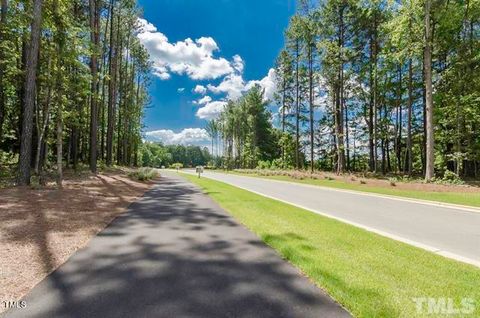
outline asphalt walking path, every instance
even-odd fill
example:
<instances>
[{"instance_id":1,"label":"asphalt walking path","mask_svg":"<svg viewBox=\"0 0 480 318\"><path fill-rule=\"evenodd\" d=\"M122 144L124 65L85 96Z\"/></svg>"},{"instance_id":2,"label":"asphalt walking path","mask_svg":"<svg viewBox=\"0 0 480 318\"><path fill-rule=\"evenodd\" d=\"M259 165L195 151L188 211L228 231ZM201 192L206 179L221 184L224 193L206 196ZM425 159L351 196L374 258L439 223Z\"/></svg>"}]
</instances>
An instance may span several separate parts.
<instances>
[{"instance_id":1,"label":"asphalt walking path","mask_svg":"<svg viewBox=\"0 0 480 318\"><path fill-rule=\"evenodd\" d=\"M426 249L435 253L469 263L480 267L480 209L467 209L431 203L417 202L411 200L374 195L360 192L348 191L261 178L206 171L203 176L239 187L272 198L304 208L316 213L323 214L409 244ZM195 171L186 171L192 173Z\"/></svg>"},{"instance_id":2,"label":"asphalt walking path","mask_svg":"<svg viewBox=\"0 0 480 318\"><path fill-rule=\"evenodd\" d=\"M168 174L163 176L160 182L141 199L131 205L127 212L116 219L84 248L72 256L68 261L39 284L25 297L27 308L8 311L5 317L176 317L349 317L348 313L270 248L265 245L253 234L235 220L196 187L178 176Z\"/></svg>"}]
</instances>

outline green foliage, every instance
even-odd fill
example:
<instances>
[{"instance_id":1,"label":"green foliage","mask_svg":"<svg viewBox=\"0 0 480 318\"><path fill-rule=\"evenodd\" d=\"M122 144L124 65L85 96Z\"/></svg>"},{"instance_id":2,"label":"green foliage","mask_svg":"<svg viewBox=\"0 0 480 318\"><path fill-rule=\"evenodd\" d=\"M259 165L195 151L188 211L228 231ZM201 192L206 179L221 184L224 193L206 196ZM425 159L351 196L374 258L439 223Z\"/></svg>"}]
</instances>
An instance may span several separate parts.
<instances>
[{"instance_id":1,"label":"green foliage","mask_svg":"<svg viewBox=\"0 0 480 318\"><path fill-rule=\"evenodd\" d=\"M270 169L271 165L272 164L268 161L264 161L260 160L260 162L259 160L256 168L259 169Z\"/></svg>"},{"instance_id":2,"label":"green foliage","mask_svg":"<svg viewBox=\"0 0 480 318\"><path fill-rule=\"evenodd\" d=\"M155 169L146 167L142 167L137 169L136 170L129 173L128 176L133 179L141 181L146 181L154 179L158 177L159 175L158 171Z\"/></svg>"},{"instance_id":3,"label":"green foliage","mask_svg":"<svg viewBox=\"0 0 480 318\"><path fill-rule=\"evenodd\" d=\"M181 163L180 163L176 162L178 163L173 163L170 167L178 170L183 168L183 164Z\"/></svg>"},{"instance_id":4,"label":"green foliage","mask_svg":"<svg viewBox=\"0 0 480 318\"><path fill-rule=\"evenodd\" d=\"M115 121L114 130L111 135L112 155L118 165L137 165L138 149L141 143L143 108L148 102L147 88L150 65L148 54L137 37L140 26L137 21L140 13L134 2L127 0L113 1L113 9L107 1L59 1L43 1L38 65L36 75L36 100L33 123L32 162L41 170L50 166L56 161L56 126L61 114L63 131L59 136L64 149L61 160L66 165L77 167L83 162L88 163L90 146L97 148L100 165L105 160L106 152L108 120ZM31 36L32 6L29 1L12 0L7 2L6 20L0 23L0 166L8 162L7 156L17 157L21 138L21 116L23 104L23 89L26 80L25 63ZM91 35L89 6L92 2L97 7L99 39L97 44L92 41ZM96 145L90 140L91 106L92 99L96 101L98 110L98 120ZM93 79L90 61L93 55L97 58L97 77ZM107 106L114 95L115 99L112 116L108 115ZM111 24L111 10L114 11L115 20ZM111 96L108 92L111 85L113 89Z\"/></svg>"},{"instance_id":5,"label":"green foliage","mask_svg":"<svg viewBox=\"0 0 480 318\"><path fill-rule=\"evenodd\" d=\"M396 186L397 180L398 179L394 177L390 177L392 178L389 178L389 182L391 186Z\"/></svg>"},{"instance_id":6,"label":"green foliage","mask_svg":"<svg viewBox=\"0 0 480 318\"><path fill-rule=\"evenodd\" d=\"M424 103L426 84L424 80L425 8L423 1L395 2L329 0L320 2L301 1L285 32L285 47L280 51L275 64L276 91L273 102L278 106L278 111L270 120L272 128L265 122L267 107L262 107L257 92L249 92L238 101L230 101L218 122L224 143L223 163L226 168L272 168L272 161L277 161L282 169L290 168L303 169L311 165L319 169L337 171L343 155L346 170L386 175L397 174L418 178L426 172L425 119ZM434 106L435 172L440 176L447 170L454 171L461 180L480 176L480 81L479 55L480 45L480 2L458 2L433 2L431 21L434 28L432 42L433 52ZM310 84L314 87L313 121L309 115ZM312 146L315 163L307 162ZM314 128L312 143L310 128L312 124ZM263 122L268 129L262 129Z\"/></svg>"},{"instance_id":7,"label":"green foliage","mask_svg":"<svg viewBox=\"0 0 480 318\"><path fill-rule=\"evenodd\" d=\"M241 98L236 102L230 101L223 112L222 112L218 121L223 138L226 145L225 160L226 168L236 168L241 167L248 168L252 168L256 167L259 161L269 161L278 157L279 153L278 144L278 136L270 121L271 114L268 110L263 91L257 85L252 88Z\"/></svg>"},{"instance_id":8,"label":"green foliage","mask_svg":"<svg viewBox=\"0 0 480 318\"><path fill-rule=\"evenodd\" d=\"M139 149L139 154L141 165L147 167L154 167L159 168L163 166L170 166L174 163L181 163L183 167L194 167L198 165L206 166L211 159L211 156L207 148L202 148L198 146L170 145L165 146L159 143L151 142L144 142Z\"/></svg>"},{"instance_id":9,"label":"green foliage","mask_svg":"<svg viewBox=\"0 0 480 318\"><path fill-rule=\"evenodd\" d=\"M436 182L439 183L446 184L461 185L465 183L455 172L448 170L447 169L444 173L443 178L438 180L437 178Z\"/></svg>"}]
</instances>

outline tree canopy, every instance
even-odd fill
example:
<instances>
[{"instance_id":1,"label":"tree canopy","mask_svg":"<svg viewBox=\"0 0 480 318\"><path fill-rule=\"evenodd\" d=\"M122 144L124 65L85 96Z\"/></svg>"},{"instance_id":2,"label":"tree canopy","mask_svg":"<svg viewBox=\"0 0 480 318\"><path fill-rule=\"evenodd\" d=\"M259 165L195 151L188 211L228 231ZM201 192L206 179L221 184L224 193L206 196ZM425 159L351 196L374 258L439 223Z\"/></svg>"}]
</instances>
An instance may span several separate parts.
<instances>
[{"instance_id":1,"label":"tree canopy","mask_svg":"<svg viewBox=\"0 0 480 318\"><path fill-rule=\"evenodd\" d=\"M285 32L285 47L279 54L275 65L277 88L275 99L270 102L278 106L274 115L273 126L265 119L270 108L256 96L260 91L249 92L239 100L230 102L218 120L223 142L223 155L226 167L253 167L267 159L277 167L287 167L334 170L339 173L347 171L365 171L424 176L427 181L450 172L461 178L478 177L480 154L480 88L477 80L480 76L480 1L449 1L413 0L408 2L341 0L304 1L299 1L297 10ZM251 110L259 113L253 117Z\"/></svg>"}]
</instances>

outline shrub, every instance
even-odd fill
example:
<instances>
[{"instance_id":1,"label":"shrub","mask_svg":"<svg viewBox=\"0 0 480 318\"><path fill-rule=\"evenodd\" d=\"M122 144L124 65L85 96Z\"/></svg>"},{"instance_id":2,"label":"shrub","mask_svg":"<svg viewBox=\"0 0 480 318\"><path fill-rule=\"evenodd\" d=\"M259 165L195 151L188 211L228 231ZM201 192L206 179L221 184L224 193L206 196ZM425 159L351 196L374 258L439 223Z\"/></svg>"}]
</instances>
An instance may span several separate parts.
<instances>
[{"instance_id":1,"label":"shrub","mask_svg":"<svg viewBox=\"0 0 480 318\"><path fill-rule=\"evenodd\" d=\"M389 182L391 186L396 186L397 178L393 177L391 178L389 178Z\"/></svg>"},{"instance_id":2,"label":"shrub","mask_svg":"<svg viewBox=\"0 0 480 318\"><path fill-rule=\"evenodd\" d=\"M278 170L282 169L283 163L281 159L273 159L271 163L270 168L274 170Z\"/></svg>"},{"instance_id":3,"label":"shrub","mask_svg":"<svg viewBox=\"0 0 480 318\"><path fill-rule=\"evenodd\" d=\"M455 172L448 170L446 170L443 177L440 181L440 183L448 184L452 184L459 185L464 184L464 182Z\"/></svg>"},{"instance_id":4,"label":"shrub","mask_svg":"<svg viewBox=\"0 0 480 318\"><path fill-rule=\"evenodd\" d=\"M159 175L157 170L152 168L143 167L129 173L128 175L130 178L135 179L141 181L147 181L155 178Z\"/></svg>"},{"instance_id":5,"label":"shrub","mask_svg":"<svg viewBox=\"0 0 480 318\"><path fill-rule=\"evenodd\" d=\"M170 167L174 169L178 170L183 168L183 164L181 163L173 163Z\"/></svg>"},{"instance_id":6,"label":"shrub","mask_svg":"<svg viewBox=\"0 0 480 318\"><path fill-rule=\"evenodd\" d=\"M257 165L257 169L266 170L266 169L270 169L271 164L270 163L269 161L265 161L259 160L261 161L258 161Z\"/></svg>"}]
</instances>

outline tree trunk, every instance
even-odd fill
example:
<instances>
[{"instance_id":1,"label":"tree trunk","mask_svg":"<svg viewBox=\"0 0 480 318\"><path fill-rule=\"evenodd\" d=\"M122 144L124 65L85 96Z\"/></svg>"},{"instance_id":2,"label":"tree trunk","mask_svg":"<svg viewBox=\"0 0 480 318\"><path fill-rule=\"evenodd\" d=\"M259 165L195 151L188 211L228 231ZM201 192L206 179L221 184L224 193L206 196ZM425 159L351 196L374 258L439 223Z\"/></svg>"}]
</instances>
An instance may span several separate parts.
<instances>
[{"instance_id":1,"label":"tree trunk","mask_svg":"<svg viewBox=\"0 0 480 318\"><path fill-rule=\"evenodd\" d=\"M286 120L286 88L286 74L285 67L283 67L282 96L282 139L285 132ZM283 140L282 145L282 168L286 169L285 162L285 153L286 151L285 147L285 143Z\"/></svg>"},{"instance_id":2,"label":"tree trunk","mask_svg":"<svg viewBox=\"0 0 480 318\"><path fill-rule=\"evenodd\" d=\"M115 116L116 92L116 87L117 59L116 44L114 32L114 12L115 14L114 5L114 0L111 0L110 5L111 5L110 22L110 33L109 68L109 90L107 118L107 127L106 150L106 162L107 166L112 166L113 144L113 139Z\"/></svg>"},{"instance_id":3,"label":"tree trunk","mask_svg":"<svg viewBox=\"0 0 480 318\"><path fill-rule=\"evenodd\" d=\"M412 163L413 159L412 152L412 119L413 97L413 71L412 60L410 57L409 61L408 70L409 77L408 82L408 103L407 108L408 106L407 121L407 137L406 150L405 167L404 172L410 176L412 175Z\"/></svg>"},{"instance_id":4,"label":"tree trunk","mask_svg":"<svg viewBox=\"0 0 480 318\"><path fill-rule=\"evenodd\" d=\"M402 131L403 127L402 110L402 67L400 66L398 67L399 79L397 97L397 128L396 145L397 167L397 172L400 173L402 165L401 157L402 151Z\"/></svg>"},{"instance_id":5,"label":"tree trunk","mask_svg":"<svg viewBox=\"0 0 480 318\"><path fill-rule=\"evenodd\" d=\"M42 121L41 127L39 117L37 114L37 147L35 159L35 174L39 175L40 167L40 161L42 146L44 139L45 133L48 126L49 120L49 112L50 106L52 89L50 84L47 90L47 96L43 112Z\"/></svg>"},{"instance_id":6,"label":"tree trunk","mask_svg":"<svg viewBox=\"0 0 480 318\"><path fill-rule=\"evenodd\" d=\"M99 34L98 30L99 22L99 14L97 6L98 5L96 0L89 0L90 30L90 37L92 49L90 64L91 76L92 76L91 85L90 108L90 169L92 173L97 173L97 139L98 117L98 112L97 108L98 98L97 86L98 78L97 74L98 70L98 66L97 59L99 43Z\"/></svg>"},{"instance_id":7,"label":"tree trunk","mask_svg":"<svg viewBox=\"0 0 480 318\"><path fill-rule=\"evenodd\" d=\"M299 167L299 133L300 135L299 128L300 109L299 90L299 41L297 38L296 43L296 84L295 82L296 90L296 133L295 152L296 168L298 171Z\"/></svg>"},{"instance_id":8,"label":"tree trunk","mask_svg":"<svg viewBox=\"0 0 480 318\"><path fill-rule=\"evenodd\" d=\"M374 119L373 128L373 154L374 152L373 165L374 165L373 170L378 173L378 161L377 163L378 155L378 148L377 150L378 142L378 122L377 118L378 114L378 73L377 75L378 69L378 41L377 18L377 13L375 10L374 17L373 45L373 58L374 62L373 81L373 121Z\"/></svg>"},{"instance_id":9,"label":"tree trunk","mask_svg":"<svg viewBox=\"0 0 480 318\"><path fill-rule=\"evenodd\" d=\"M370 39L370 61L369 65L370 71L369 79L370 89L370 97L368 113L368 133L369 155L369 167L370 171L375 171L375 163L374 140L374 103L375 105L374 98L374 92L373 94L374 86L374 72L373 68L374 52L374 41L372 36Z\"/></svg>"},{"instance_id":10,"label":"tree trunk","mask_svg":"<svg viewBox=\"0 0 480 318\"><path fill-rule=\"evenodd\" d=\"M57 54L57 77L56 81L57 91L57 139L56 143L57 149L57 185L60 189L64 186L62 185L63 179L63 86L62 67L63 63L64 37L64 31L60 23L58 39ZM57 20L60 20L60 12L58 6L58 4L55 0L55 15Z\"/></svg>"},{"instance_id":11,"label":"tree trunk","mask_svg":"<svg viewBox=\"0 0 480 318\"><path fill-rule=\"evenodd\" d=\"M310 125L310 153L311 169L311 173L315 172L314 171L314 124L313 120L314 120L313 89L313 45L309 44L308 52L309 72L309 111L310 119L309 117Z\"/></svg>"},{"instance_id":12,"label":"tree trunk","mask_svg":"<svg viewBox=\"0 0 480 318\"><path fill-rule=\"evenodd\" d=\"M338 72L338 76L336 85L335 112L335 125L337 145L337 174L343 173L345 169L345 158L344 129L343 118L344 120L343 111L344 89L344 68L343 57L341 51L344 45L344 22L343 18L344 10L343 4L339 10L339 18L340 16L338 39L338 46L340 49L338 57L340 62Z\"/></svg>"},{"instance_id":13,"label":"tree trunk","mask_svg":"<svg viewBox=\"0 0 480 318\"><path fill-rule=\"evenodd\" d=\"M106 95L106 84L107 66L106 68L108 54L107 53L107 36L109 28L110 22L110 16L111 10L108 10L107 16L105 20L105 27L104 32L105 36L104 40L102 53L103 59L102 68L103 66L102 75L103 73L102 80L102 92L101 105L100 118L101 122L100 155L102 160L105 160L105 137L106 127L105 123ZM108 62L111 63L111 61Z\"/></svg>"},{"instance_id":14,"label":"tree trunk","mask_svg":"<svg viewBox=\"0 0 480 318\"><path fill-rule=\"evenodd\" d=\"M433 111L432 80L432 73L431 40L431 23L430 18L431 4L431 0L425 0L425 45L424 49L425 73L426 108L426 131L427 135L426 150L426 164L425 179L427 182L432 180L434 176L434 138L433 115Z\"/></svg>"},{"instance_id":15,"label":"tree trunk","mask_svg":"<svg viewBox=\"0 0 480 318\"><path fill-rule=\"evenodd\" d=\"M26 185L30 184L31 164L32 139L33 125L33 118L35 98L38 57L39 53L43 0L34 0L33 7L33 17L31 27L31 37L27 55L23 105L21 143L19 162L18 167L19 171L18 176L18 185Z\"/></svg>"},{"instance_id":16,"label":"tree trunk","mask_svg":"<svg viewBox=\"0 0 480 318\"><path fill-rule=\"evenodd\" d=\"M4 76L5 70L4 72L5 64L4 66L5 61L4 54L2 50L0 50L0 142L1 144L3 133L3 125L5 117L6 107L6 101L4 83ZM1 0L1 4L0 27L0 42L5 41L6 37L6 30L5 32L7 20L8 0Z\"/></svg>"},{"instance_id":17,"label":"tree trunk","mask_svg":"<svg viewBox=\"0 0 480 318\"><path fill-rule=\"evenodd\" d=\"M63 172L62 166L63 148L62 150L63 142L63 115L62 106L61 104L57 106L59 107L57 115L57 138L56 142L57 154L56 153L57 159L57 184L59 188L62 188Z\"/></svg>"}]
</instances>

